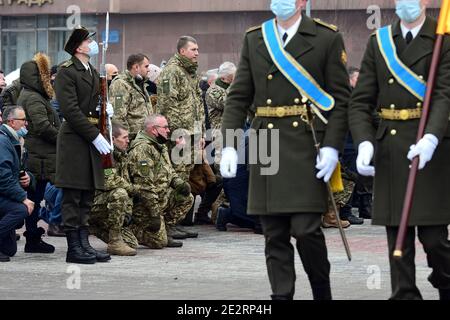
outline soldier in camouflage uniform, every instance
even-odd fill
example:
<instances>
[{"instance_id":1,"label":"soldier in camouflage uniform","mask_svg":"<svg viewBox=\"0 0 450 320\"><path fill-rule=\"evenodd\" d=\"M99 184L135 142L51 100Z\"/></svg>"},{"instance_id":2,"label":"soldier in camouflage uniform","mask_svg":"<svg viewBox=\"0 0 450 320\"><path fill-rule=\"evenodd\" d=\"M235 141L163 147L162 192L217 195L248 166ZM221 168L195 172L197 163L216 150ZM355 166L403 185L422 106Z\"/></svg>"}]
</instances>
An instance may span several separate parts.
<instances>
[{"instance_id":1,"label":"soldier in camouflage uniform","mask_svg":"<svg viewBox=\"0 0 450 320\"><path fill-rule=\"evenodd\" d=\"M205 114L201 96L202 92L199 86L199 79L197 75L197 69L198 45L194 38L188 36L184 36L179 39L177 47L178 52L169 61L160 74L158 86L158 100L156 108L157 112L165 116L169 122L170 130L179 136L184 135L187 142L201 141L202 148L204 144L203 138ZM189 175L194 166L193 158L194 154L191 147L191 157L187 157L183 163L175 163L174 167L178 175L186 182L189 180Z\"/></svg>"},{"instance_id":2,"label":"soldier in camouflage uniform","mask_svg":"<svg viewBox=\"0 0 450 320\"><path fill-rule=\"evenodd\" d=\"M138 239L139 243L151 248L158 249L165 247L179 247L183 243L172 240L174 235L178 238L195 237L196 233L189 234L177 229L176 224L182 220L191 207L194 201L189 184L181 179L175 171L171 163L166 144L170 130L166 119L161 115L154 115L148 117L144 124L144 131L139 132L135 139L130 145L128 166L132 181L139 190L139 198L135 202L133 213L133 222L130 227Z\"/></svg>"},{"instance_id":3,"label":"soldier in camouflage uniform","mask_svg":"<svg viewBox=\"0 0 450 320\"><path fill-rule=\"evenodd\" d=\"M127 127L129 131L129 136L131 141L134 139L138 131L142 128L145 118L149 115L153 113L152 104L147 89L148 84L146 80L149 64L149 60L144 54L132 54L127 61L127 70L116 77L112 82L109 90L110 100L114 108L114 119Z\"/></svg>"},{"instance_id":4,"label":"soldier in camouflage uniform","mask_svg":"<svg viewBox=\"0 0 450 320\"><path fill-rule=\"evenodd\" d=\"M97 237L108 243L107 251L111 254L123 256L129 256L136 255L137 239L125 229L128 241L124 242L122 232L126 215L131 218L132 214L133 202L132 197L138 194L138 190L131 184L127 168L127 156L126 152L129 143L128 132L121 124L113 123L113 142L115 147L113 155L114 159L115 167L111 169L105 169L105 190L96 192L90 220L91 230Z\"/></svg>"},{"instance_id":5,"label":"soldier in camouflage uniform","mask_svg":"<svg viewBox=\"0 0 450 320\"><path fill-rule=\"evenodd\" d=\"M230 62L224 62L219 68L218 77L215 82L215 85L209 88L206 93L206 101L208 108L209 116L212 132L214 151L214 162L217 169L220 162L221 146L221 135L220 133L222 117L228 90L234 78L236 71L236 66Z\"/></svg>"}]
</instances>

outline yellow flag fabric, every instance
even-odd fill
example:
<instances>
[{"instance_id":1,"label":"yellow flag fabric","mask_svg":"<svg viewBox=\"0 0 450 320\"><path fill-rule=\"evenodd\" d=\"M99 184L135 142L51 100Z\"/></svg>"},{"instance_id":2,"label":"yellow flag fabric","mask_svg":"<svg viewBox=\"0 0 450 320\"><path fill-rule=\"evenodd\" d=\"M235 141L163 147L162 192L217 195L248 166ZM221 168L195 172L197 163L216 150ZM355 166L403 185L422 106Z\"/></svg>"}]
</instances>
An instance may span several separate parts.
<instances>
[{"instance_id":1,"label":"yellow flag fabric","mask_svg":"<svg viewBox=\"0 0 450 320\"><path fill-rule=\"evenodd\" d=\"M338 162L335 170L333 173L331 178L330 181L331 188L333 193L341 192L344 191L344 187L341 172L341 167L340 162Z\"/></svg>"},{"instance_id":2,"label":"yellow flag fabric","mask_svg":"<svg viewBox=\"0 0 450 320\"><path fill-rule=\"evenodd\" d=\"M437 31L436 33L440 35L443 35L447 33L450 33L450 0L442 0L442 1L439 18L438 23Z\"/></svg>"}]
</instances>

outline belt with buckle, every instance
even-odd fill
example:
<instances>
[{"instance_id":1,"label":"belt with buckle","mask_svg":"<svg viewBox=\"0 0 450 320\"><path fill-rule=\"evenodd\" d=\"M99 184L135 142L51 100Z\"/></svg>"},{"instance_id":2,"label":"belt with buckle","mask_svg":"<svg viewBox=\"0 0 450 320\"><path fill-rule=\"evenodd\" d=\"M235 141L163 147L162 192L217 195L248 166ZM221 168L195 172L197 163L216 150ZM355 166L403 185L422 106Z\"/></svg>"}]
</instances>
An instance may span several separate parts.
<instances>
[{"instance_id":1,"label":"belt with buckle","mask_svg":"<svg viewBox=\"0 0 450 320\"><path fill-rule=\"evenodd\" d=\"M88 121L92 124L94 125L98 125L99 124L99 120L98 118L88 117L87 116Z\"/></svg>"},{"instance_id":2,"label":"belt with buckle","mask_svg":"<svg viewBox=\"0 0 450 320\"><path fill-rule=\"evenodd\" d=\"M280 117L278 118L302 115L306 115L307 109L306 110L306 105L296 105L294 106L285 106L263 107L257 107L256 110L256 116L259 117Z\"/></svg>"},{"instance_id":3,"label":"belt with buckle","mask_svg":"<svg viewBox=\"0 0 450 320\"><path fill-rule=\"evenodd\" d=\"M414 119L420 119L421 117L422 112L423 108L407 109L391 109L381 108L381 112L379 112L379 114L382 119L391 120L399 120L404 121Z\"/></svg>"}]
</instances>

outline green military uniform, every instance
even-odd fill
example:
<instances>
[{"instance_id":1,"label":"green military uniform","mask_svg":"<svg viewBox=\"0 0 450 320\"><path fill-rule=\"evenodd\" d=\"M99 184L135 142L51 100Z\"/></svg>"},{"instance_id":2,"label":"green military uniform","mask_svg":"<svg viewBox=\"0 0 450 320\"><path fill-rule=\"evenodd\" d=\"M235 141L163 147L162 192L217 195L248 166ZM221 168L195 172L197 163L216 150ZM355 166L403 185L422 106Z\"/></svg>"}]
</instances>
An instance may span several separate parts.
<instances>
[{"instance_id":1,"label":"green military uniform","mask_svg":"<svg viewBox=\"0 0 450 320\"><path fill-rule=\"evenodd\" d=\"M152 104L147 89L148 84L142 81L141 86L128 70L118 75L114 80L113 80L109 89L110 101L114 109L114 119L119 122L128 127L130 140L133 140L136 135L142 128L146 117L153 113Z\"/></svg>"},{"instance_id":2,"label":"green military uniform","mask_svg":"<svg viewBox=\"0 0 450 320\"><path fill-rule=\"evenodd\" d=\"M65 120L62 124L59 132L57 144L56 176L55 186L64 189L62 209L63 225L68 229L75 229L81 226L87 226L89 212L94 196L94 190L104 188L104 177L100 154L92 143L100 133L96 123L98 116L97 106L99 101L99 75L93 66L89 64L90 71L86 69L79 59L74 56L71 59L61 64L55 80L55 88L56 96ZM75 198L81 199L70 201L64 201L71 195L73 190L78 190ZM80 200L87 203L78 208L76 204ZM85 195L79 195L80 191Z\"/></svg>"},{"instance_id":3,"label":"green military uniform","mask_svg":"<svg viewBox=\"0 0 450 320\"><path fill-rule=\"evenodd\" d=\"M213 142L212 142L214 149L214 163L216 166L220 163L221 155L221 145L222 141L220 133L223 112L228 91L230 84L224 82L220 79L217 79L214 86L211 86L207 91L205 97L206 103L208 107L209 116L209 120L211 125Z\"/></svg>"},{"instance_id":4,"label":"green military uniform","mask_svg":"<svg viewBox=\"0 0 450 320\"><path fill-rule=\"evenodd\" d=\"M450 246L447 240L447 226L450 222L450 200L448 196L448 187L450 179L450 167L448 162L450 151L450 133L449 118L450 96L450 42L445 38L433 94L429 118L425 132L435 135L440 141L431 161L417 175L416 186L409 224L410 228L406 237L402 259L396 260L392 258L405 195L410 163L407 156L410 146L416 142L419 119L399 120L388 120L382 116L377 129L372 126L372 113L374 109L379 112L383 109L396 110L421 108L422 103L394 79L385 62L377 42L377 38L374 34L369 40L362 64L358 83L354 91L350 105L349 116L351 130L356 146L365 141L372 142L376 150L374 160L375 166L373 224L387 226L389 253L391 267L392 299L409 299L422 298L415 284L415 268L414 264L415 246L415 230L413 226L419 226L418 235L428 256L428 264L434 270L429 279L433 286L440 289L450 289ZM402 33L399 20L394 24L392 30L394 41L400 60L415 73L427 80L434 46L436 22L428 16L418 35L407 45Z\"/></svg>"},{"instance_id":5,"label":"green military uniform","mask_svg":"<svg viewBox=\"0 0 450 320\"><path fill-rule=\"evenodd\" d=\"M145 132L140 132L130 146L128 166L132 182L139 190L139 198L136 202L133 209L133 223L130 227L136 236L140 244L146 245L151 248L162 248L167 246L167 238L166 227L173 226L178 222L182 220L193 204L193 195L185 197L177 193L175 189L183 180L179 178L172 165L169 156L167 146L159 143Z\"/></svg>"},{"instance_id":6,"label":"green military uniform","mask_svg":"<svg viewBox=\"0 0 450 320\"><path fill-rule=\"evenodd\" d=\"M123 240L132 248L137 247L137 240L133 235L128 232L122 233L125 216L131 217L133 208L133 196L138 194L137 188L131 184L130 178L128 172L127 161L127 157L126 153L121 151L116 148L113 154L115 167L111 169L105 169L105 191L97 191L94 200L94 204L92 208L90 221L91 229L96 236L100 238L106 238L109 243L109 234L111 230L122 235Z\"/></svg>"},{"instance_id":7,"label":"green military uniform","mask_svg":"<svg viewBox=\"0 0 450 320\"><path fill-rule=\"evenodd\" d=\"M204 121L205 117L201 94L201 90L199 86L199 79L197 75L197 64L184 57L179 54L175 54L168 62L160 74L158 84L158 98L156 111L167 118L172 134L183 135L183 134L193 142L194 134L197 138L202 135L204 131ZM194 157L193 150L191 150L191 157L186 159L188 163L174 164L174 167L180 178L187 182L189 179L189 175L194 166L193 159Z\"/></svg>"},{"instance_id":8,"label":"green military uniform","mask_svg":"<svg viewBox=\"0 0 450 320\"><path fill-rule=\"evenodd\" d=\"M316 178L316 152L309 126L302 121L300 116L266 117L255 116L250 127L256 131L250 139L257 137L260 129L279 130L279 151L279 171L274 175L261 175L262 164L250 165L248 214L260 215L266 240L266 261L274 298L292 299L294 292L295 273L293 248L290 242L291 235L297 239L297 245L305 270L309 277L315 298L331 298L329 279L329 265L324 237L320 227L321 214L328 210L326 186L323 181ZM293 38L287 43L285 48L311 75L321 87L335 99L335 107L328 115L328 126L316 118L314 123L321 145L341 150L347 130L347 104L350 92L346 67L346 56L342 37L334 27L302 15L300 26ZM300 93L283 75L271 59L263 38L261 27L256 27L249 30L245 37L238 70L234 81L227 98L222 124L222 130L225 137L225 130L243 128L247 113L253 107L271 107L300 105L302 100ZM269 135L269 148L272 143Z\"/></svg>"},{"instance_id":9,"label":"green military uniform","mask_svg":"<svg viewBox=\"0 0 450 320\"><path fill-rule=\"evenodd\" d=\"M2 110L9 106L16 105L21 91L22 90L22 86L20 82L20 78L15 80L10 84L2 90L4 91L0 91L0 100L2 104L1 106Z\"/></svg>"}]
</instances>

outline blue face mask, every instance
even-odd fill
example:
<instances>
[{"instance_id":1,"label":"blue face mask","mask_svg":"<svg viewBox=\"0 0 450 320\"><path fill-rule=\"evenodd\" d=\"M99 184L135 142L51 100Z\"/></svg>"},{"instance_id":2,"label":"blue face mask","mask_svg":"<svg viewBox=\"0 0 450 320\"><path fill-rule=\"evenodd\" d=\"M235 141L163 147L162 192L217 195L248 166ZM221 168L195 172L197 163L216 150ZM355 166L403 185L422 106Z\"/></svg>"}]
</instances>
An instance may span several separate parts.
<instances>
[{"instance_id":1,"label":"blue face mask","mask_svg":"<svg viewBox=\"0 0 450 320\"><path fill-rule=\"evenodd\" d=\"M272 0L270 6L271 10L277 17L278 18L283 21L287 20L293 16L294 16L297 11L296 4L296 0Z\"/></svg>"},{"instance_id":2,"label":"blue face mask","mask_svg":"<svg viewBox=\"0 0 450 320\"><path fill-rule=\"evenodd\" d=\"M412 23L418 19L422 12L421 3L420 5L420 0L397 0L396 3L396 13L399 18L404 21L408 23Z\"/></svg>"},{"instance_id":3,"label":"blue face mask","mask_svg":"<svg viewBox=\"0 0 450 320\"><path fill-rule=\"evenodd\" d=\"M93 42L90 42L88 46L90 50L88 54L91 57L97 55L99 52L99 47L97 42L95 41L91 41Z\"/></svg>"},{"instance_id":4,"label":"blue face mask","mask_svg":"<svg viewBox=\"0 0 450 320\"><path fill-rule=\"evenodd\" d=\"M18 136L23 138L24 137L27 135L28 131L26 128L27 127L22 127L17 131L16 132Z\"/></svg>"}]
</instances>

